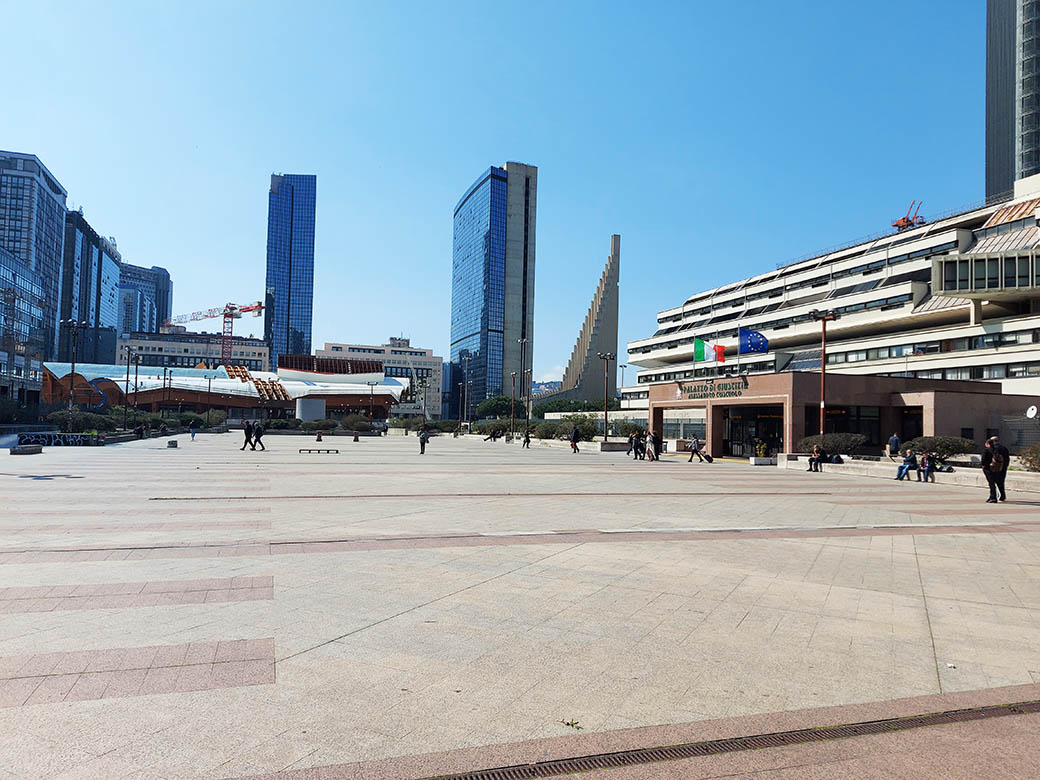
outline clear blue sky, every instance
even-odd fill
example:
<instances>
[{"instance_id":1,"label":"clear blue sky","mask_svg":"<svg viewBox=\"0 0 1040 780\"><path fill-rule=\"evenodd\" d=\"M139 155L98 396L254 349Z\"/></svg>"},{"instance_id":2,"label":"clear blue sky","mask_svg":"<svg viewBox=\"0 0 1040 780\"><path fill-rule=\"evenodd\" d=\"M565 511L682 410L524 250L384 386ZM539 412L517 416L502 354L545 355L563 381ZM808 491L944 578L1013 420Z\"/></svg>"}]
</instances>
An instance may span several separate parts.
<instances>
[{"instance_id":1,"label":"clear blue sky","mask_svg":"<svg viewBox=\"0 0 1040 780\"><path fill-rule=\"evenodd\" d=\"M915 199L925 200L924 214L960 207L983 197L985 0L766 1L445 3L395 2L65 2L0 0L5 71L0 148L37 153L100 233L115 236L126 262L166 266L174 277L177 313L263 297L268 186L271 172L318 174L314 340L380 342L399 333L448 355L452 218L454 203L482 170L510 159L539 165L535 377L558 378L572 348L615 231L622 234L620 347L654 331L656 312L699 290L771 268L781 261L886 228ZM259 321L243 320L239 332L262 331Z\"/></svg>"}]
</instances>

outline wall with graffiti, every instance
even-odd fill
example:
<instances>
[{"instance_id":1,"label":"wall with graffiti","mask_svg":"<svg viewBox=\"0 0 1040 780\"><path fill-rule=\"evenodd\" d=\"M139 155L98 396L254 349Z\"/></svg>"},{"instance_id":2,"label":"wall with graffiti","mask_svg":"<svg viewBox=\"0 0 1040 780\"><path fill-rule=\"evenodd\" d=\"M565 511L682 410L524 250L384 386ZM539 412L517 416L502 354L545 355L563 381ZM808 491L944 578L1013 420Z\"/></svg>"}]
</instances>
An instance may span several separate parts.
<instances>
[{"instance_id":1,"label":"wall with graffiti","mask_svg":"<svg viewBox=\"0 0 1040 780\"><path fill-rule=\"evenodd\" d=\"M76 433L41 432L43 433L18 433L18 444L39 444L45 446L96 446L100 443L98 434Z\"/></svg>"}]
</instances>

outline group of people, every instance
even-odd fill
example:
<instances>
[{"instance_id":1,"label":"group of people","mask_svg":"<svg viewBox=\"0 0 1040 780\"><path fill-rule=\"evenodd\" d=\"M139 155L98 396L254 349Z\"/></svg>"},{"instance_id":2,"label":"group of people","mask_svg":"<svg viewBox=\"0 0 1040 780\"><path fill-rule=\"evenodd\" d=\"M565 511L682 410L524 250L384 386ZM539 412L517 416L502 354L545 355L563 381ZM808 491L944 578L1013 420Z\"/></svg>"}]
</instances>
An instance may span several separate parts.
<instances>
[{"instance_id":1,"label":"group of people","mask_svg":"<svg viewBox=\"0 0 1040 780\"><path fill-rule=\"evenodd\" d=\"M935 482L934 474L939 465L937 456L931 452L924 452L916 453L908 447L903 453L903 461L898 467L895 479L902 481L905 477L909 482L909 474L912 470L917 472L917 482Z\"/></svg>"},{"instance_id":2,"label":"group of people","mask_svg":"<svg viewBox=\"0 0 1040 780\"><path fill-rule=\"evenodd\" d=\"M244 434L244 442L241 448L244 451L248 445L251 450L256 450L257 444L262 451L266 449L262 441L262 437L264 434L264 429L262 425L259 421L254 424L250 421L246 421L243 426Z\"/></svg>"},{"instance_id":3,"label":"group of people","mask_svg":"<svg viewBox=\"0 0 1040 780\"><path fill-rule=\"evenodd\" d=\"M988 504L1006 501L1005 481L1010 462L1010 452L999 440L999 436L992 436L985 442L980 464L989 488ZM901 455L902 461L897 468L896 480L909 479L910 472L916 472L918 482L935 481L934 474L942 466L934 452L922 452L916 453L910 448L900 449L901 443L897 434L893 434L889 441L889 453L891 457Z\"/></svg>"},{"instance_id":4,"label":"group of people","mask_svg":"<svg viewBox=\"0 0 1040 780\"><path fill-rule=\"evenodd\" d=\"M625 455L632 455L634 460L659 461L663 443L660 435L649 431L637 430L630 434L628 438L628 449Z\"/></svg>"}]
</instances>

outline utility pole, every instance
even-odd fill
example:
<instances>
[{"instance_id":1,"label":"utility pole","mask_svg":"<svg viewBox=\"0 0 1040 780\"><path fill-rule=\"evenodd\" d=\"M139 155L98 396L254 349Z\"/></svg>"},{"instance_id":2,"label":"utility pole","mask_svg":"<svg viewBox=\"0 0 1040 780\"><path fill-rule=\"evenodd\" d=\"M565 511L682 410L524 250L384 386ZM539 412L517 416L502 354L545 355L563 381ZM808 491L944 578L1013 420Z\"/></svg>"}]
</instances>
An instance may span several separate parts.
<instances>
[{"instance_id":1,"label":"utility pole","mask_svg":"<svg viewBox=\"0 0 1040 780\"><path fill-rule=\"evenodd\" d=\"M374 422L374 387L379 383L377 382L369 381L365 383L370 387L370 422Z\"/></svg>"},{"instance_id":2,"label":"utility pole","mask_svg":"<svg viewBox=\"0 0 1040 780\"><path fill-rule=\"evenodd\" d=\"M129 385L130 371L130 366L132 350L128 345L124 345L124 349L126 352L126 365L127 363L126 377L124 391L124 430L127 430L128 426Z\"/></svg>"},{"instance_id":3,"label":"utility pole","mask_svg":"<svg viewBox=\"0 0 1040 780\"><path fill-rule=\"evenodd\" d=\"M615 353L610 353L598 352L597 356L604 361L604 442L608 442L608 434L609 430L608 419L608 376L610 361L616 358Z\"/></svg>"},{"instance_id":4,"label":"utility pole","mask_svg":"<svg viewBox=\"0 0 1040 780\"><path fill-rule=\"evenodd\" d=\"M60 320L60 326L69 329L71 333L71 367L69 387L68 414L67 432L72 433L72 419L74 403L74 382L75 376L76 356L78 349L78 337L81 329L89 327L87 322L81 321L69 320Z\"/></svg>"},{"instance_id":5,"label":"utility pole","mask_svg":"<svg viewBox=\"0 0 1040 780\"><path fill-rule=\"evenodd\" d=\"M823 438L825 434L825 417L826 411L825 400L826 378L826 338L827 322L836 320L839 316L832 310L825 311L813 310L809 313L813 320L821 323L821 359L820 398L819 425L820 446L823 450Z\"/></svg>"}]
</instances>

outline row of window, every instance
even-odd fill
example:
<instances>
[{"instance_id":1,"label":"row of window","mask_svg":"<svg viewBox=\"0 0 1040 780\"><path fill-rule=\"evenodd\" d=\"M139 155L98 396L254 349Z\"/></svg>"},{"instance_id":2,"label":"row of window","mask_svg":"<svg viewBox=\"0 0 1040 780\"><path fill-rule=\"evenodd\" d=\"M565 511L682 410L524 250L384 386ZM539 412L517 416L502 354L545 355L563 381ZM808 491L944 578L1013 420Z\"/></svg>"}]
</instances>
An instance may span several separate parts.
<instances>
[{"instance_id":1,"label":"row of window","mask_svg":"<svg viewBox=\"0 0 1040 780\"><path fill-rule=\"evenodd\" d=\"M1040 362L1022 362L1018 363L1000 364L982 366L958 367L939 369L926 369L887 373L882 376L905 377L913 377L925 379L966 380L978 380L1035 377L1040 376Z\"/></svg>"},{"instance_id":2,"label":"row of window","mask_svg":"<svg viewBox=\"0 0 1040 780\"><path fill-rule=\"evenodd\" d=\"M771 371L774 365L772 361L761 361L753 363L743 363L739 366L735 364L730 365L724 364L708 367L665 372L649 375L641 375L636 379L639 384L681 380L685 379L727 376L735 376L745 373L755 373ZM625 394L626 398L635 397Z\"/></svg>"},{"instance_id":3,"label":"row of window","mask_svg":"<svg viewBox=\"0 0 1040 780\"><path fill-rule=\"evenodd\" d=\"M981 258L952 260L944 261L942 271L943 292L1025 287L1040 286L1040 263L1033 274L1033 259L1029 256L1010 256L1001 258Z\"/></svg>"},{"instance_id":4,"label":"row of window","mask_svg":"<svg viewBox=\"0 0 1040 780\"><path fill-rule=\"evenodd\" d=\"M889 359L930 354L988 349L1025 344L1040 344L1040 328L1022 331L998 333L925 342L842 352L828 353L827 364L837 364Z\"/></svg>"}]
</instances>

